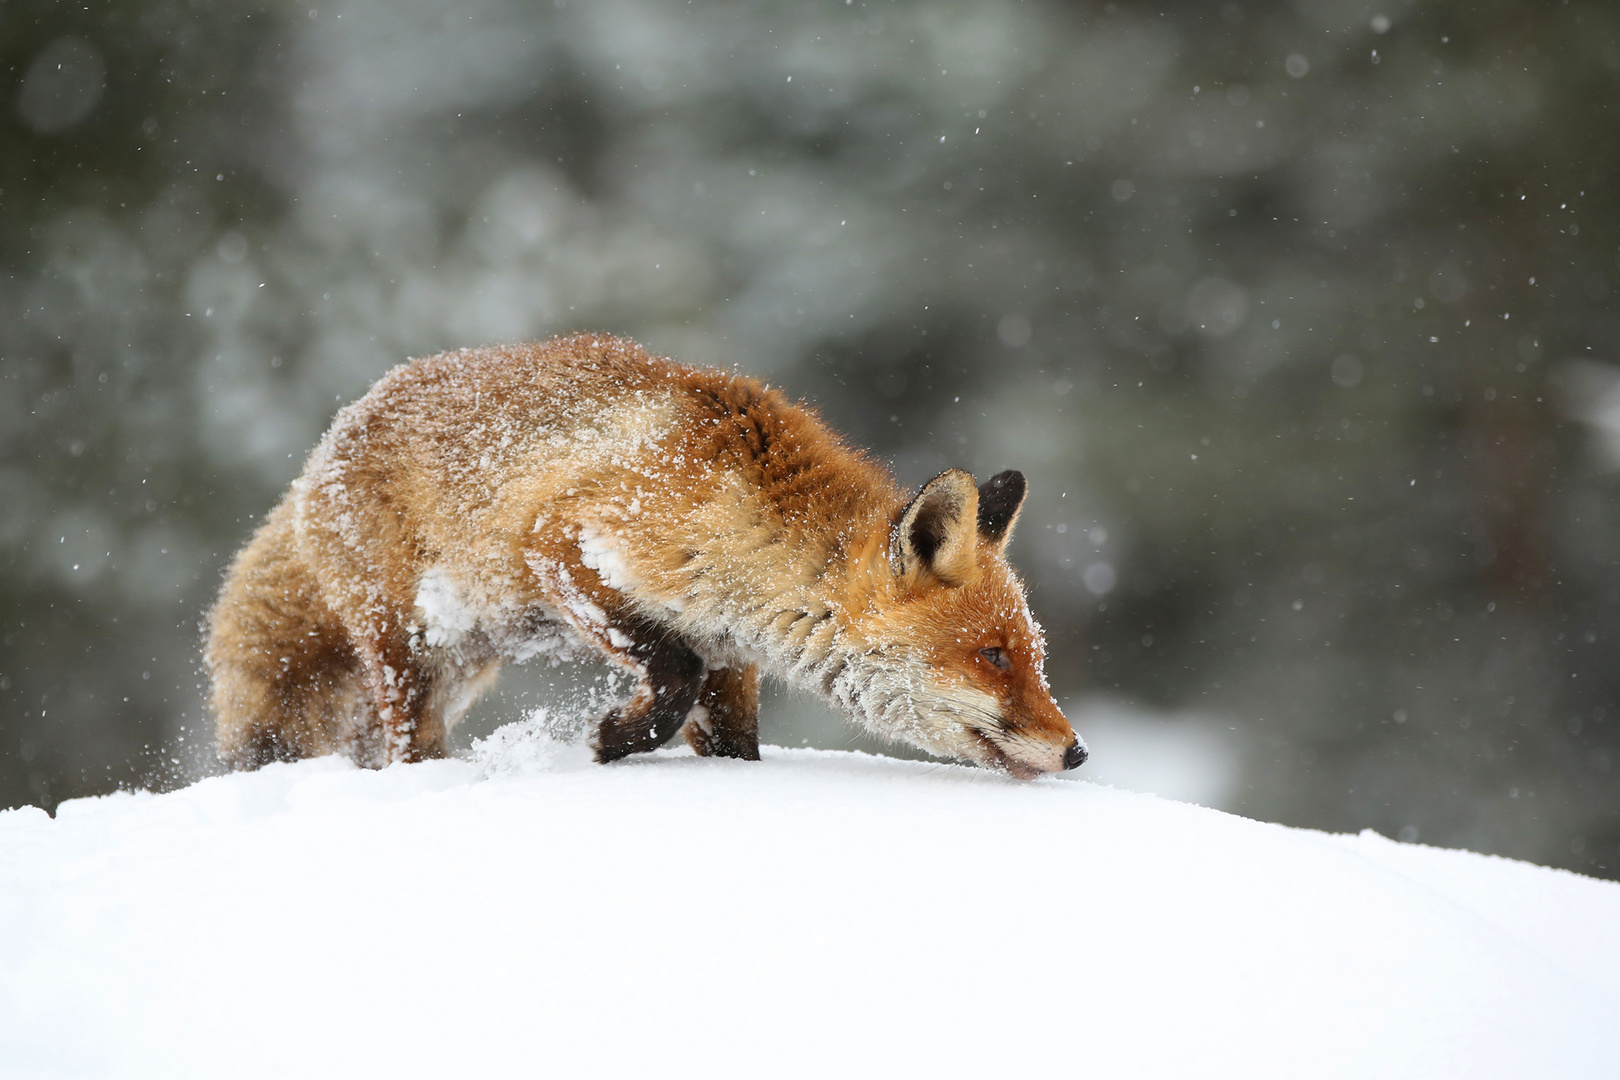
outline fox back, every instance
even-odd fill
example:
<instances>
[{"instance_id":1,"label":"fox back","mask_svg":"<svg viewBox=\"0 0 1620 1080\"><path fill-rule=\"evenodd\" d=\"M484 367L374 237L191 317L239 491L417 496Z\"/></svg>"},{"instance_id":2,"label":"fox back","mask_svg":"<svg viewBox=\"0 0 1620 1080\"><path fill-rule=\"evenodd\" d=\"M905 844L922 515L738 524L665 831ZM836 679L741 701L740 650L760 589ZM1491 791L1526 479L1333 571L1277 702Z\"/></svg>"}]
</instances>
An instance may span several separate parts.
<instances>
[{"instance_id":1,"label":"fox back","mask_svg":"<svg viewBox=\"0 0 1620 1080\"><path fill-rule=\"evenodd\" d=\"M233 564L209 622L207 655L221 756L238 767L340 751L369 766L443 755L448 731L508 661L602 655L635 677L633 694L598 724L593 743L601 761L656 748L680 730L698 753L756 759L760 672L815 692L875 734L1024 777L1079 765L1086 752L1052 699L1043 674L1044 640L1004 554L1026 492L1022 475L1006 471L980 485L960 469L943 472L908 500L885 469L845 444L812 414L752 379L678 365L621 339L583 334L541 344L457 351L401 365L340 413L293 485Z\"/></svg>"}]
</instances>

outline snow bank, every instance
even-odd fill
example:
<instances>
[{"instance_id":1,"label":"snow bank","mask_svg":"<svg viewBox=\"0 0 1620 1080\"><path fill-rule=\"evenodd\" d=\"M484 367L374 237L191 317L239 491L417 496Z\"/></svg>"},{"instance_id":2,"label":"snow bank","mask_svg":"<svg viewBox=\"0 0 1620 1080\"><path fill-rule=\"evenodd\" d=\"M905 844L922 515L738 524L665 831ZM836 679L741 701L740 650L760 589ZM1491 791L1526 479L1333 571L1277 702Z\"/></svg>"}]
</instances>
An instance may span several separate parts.
<instances>
[{"instance_id":1,"label":"snow bank","mask_svg":"<svg viewBox=\"0 0 1620 1080\"><path fill-rule=\"evenodd\" d=\"M168 795L127 794L63 803L56 820L33 808L0 813L0 1067L5 1076L578 1075L1004 1075L1014 1071L1092 1077L1614 1077L1620 1055L1620 886L1507 860L1262 824L1198 807L1057 778L1017 784L982 771L821 751L767 749L764 763L703 760L673 751L606 767L508 728L484 746L482 757L361 772L329 758L207 780Z\"/></svg>"}]
</instances>

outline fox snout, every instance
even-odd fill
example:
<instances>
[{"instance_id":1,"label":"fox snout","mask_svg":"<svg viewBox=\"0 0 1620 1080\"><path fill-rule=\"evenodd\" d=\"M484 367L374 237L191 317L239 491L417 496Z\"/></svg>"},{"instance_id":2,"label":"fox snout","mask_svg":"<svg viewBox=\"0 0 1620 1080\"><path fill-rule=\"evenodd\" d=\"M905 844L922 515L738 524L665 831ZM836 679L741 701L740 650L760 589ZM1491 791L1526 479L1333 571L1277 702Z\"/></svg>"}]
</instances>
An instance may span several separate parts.
<instances>
[{"instance_id":1,"label":"fox snout","mask_svg":"<svg viewBox=\"0 0 1620 1080\"><path fill-rule=\"evenodd\" d=\"M981 763L1001 767L1018 779L1030 779L1048 773L1073 770L1088 760L1089 752L1083 741L1065 724L1062 736L1055 732L1038 734L1032 731L1005 727L993 733L979 731L980 745L989 754L979 758Z\"/></svg>"},{"instance_id":2,"label":"fox snout","mask_svg":"<svg viewBox=\"0 0 1620 1080\"><path fill-rule=\"evenodd\" d=\"M1074 744L1069 747L1064 754L1063 763L1064 770L1072 770L1085 763L1089 755L1087 747L1076 737Z\"/></svg>"},{"instance_id":3,"label":"fox snout","mask_svg":"<svg viewBox=\"0 0 1620 1080\"><path fill-rule=\"evenodd\" d=\"M1085 763L1089 756L1088 748L1058 707L1044 693L1027 698L1022 719L1006 726L1002 739L997 740L1013 773L1032 775L1073 770ZM1012 711L1015 716L1023 711L1016 708Z\"/></svg>"}]
</instances>

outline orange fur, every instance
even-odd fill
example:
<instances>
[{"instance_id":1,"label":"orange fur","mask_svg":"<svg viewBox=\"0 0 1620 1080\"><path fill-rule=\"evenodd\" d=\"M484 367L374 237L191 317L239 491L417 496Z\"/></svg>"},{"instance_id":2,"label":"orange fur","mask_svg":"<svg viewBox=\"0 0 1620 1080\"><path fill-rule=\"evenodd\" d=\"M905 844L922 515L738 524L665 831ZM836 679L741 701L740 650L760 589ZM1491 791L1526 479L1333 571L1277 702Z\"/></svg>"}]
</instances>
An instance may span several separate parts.
<instances>
[{"instance_id":1,"label":"orange fur","mask_svg":"<svg viewBox=\"0 0 1620 1080\"><path fill-rule=\"evenodd\" d=\"M762 670L819 693L875 732L1025 776L1077 764L1085 753L1048 693L1041 673L1043 641L1002 553L1024 492L1022 478L1009 472L977 489L964 472L945 473L908 504L886 470L846 446L811 414L755 381L660 360L622 338L582 335L537 344L446 353L398 367L339 415L289 491L233 565L210 619L207 656L221 757L238 767L338 751L370 766L443 755L449 729L506 662L540 654L600 653L637 676L632 698L602 721L595 743L602 760L656 747L682 728L698 753L757 758L758 681Z\"/></svg>"}]
</instances>

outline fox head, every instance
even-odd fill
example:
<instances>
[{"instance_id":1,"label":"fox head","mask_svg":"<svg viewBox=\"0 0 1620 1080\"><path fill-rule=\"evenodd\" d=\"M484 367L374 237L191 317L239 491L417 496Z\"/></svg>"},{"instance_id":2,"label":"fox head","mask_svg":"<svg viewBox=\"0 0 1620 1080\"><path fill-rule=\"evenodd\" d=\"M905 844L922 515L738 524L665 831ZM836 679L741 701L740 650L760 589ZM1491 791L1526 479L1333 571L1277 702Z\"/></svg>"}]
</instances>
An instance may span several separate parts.
<instances>
[{"instance_id":1,"label":"fox head","mask_svg":"<svg viewBox=\"0 0 1620 1080\"><path fill-rule=\"evenodd\" d=\"M850 706L875 732L908 742L929 752L1000 769L1022 779L1079 766L1088 753L1053 699L1044 677L1044 639L1028 608L1023 587L1004 558L1025 495L1025 479L1019 471L1004 471L977 487L968 472L951 469L928 482L892 523L886 551L873 553L869 580L873 589L855 631L863 649L843 687Z\"/></svg>"}]
</instances>

